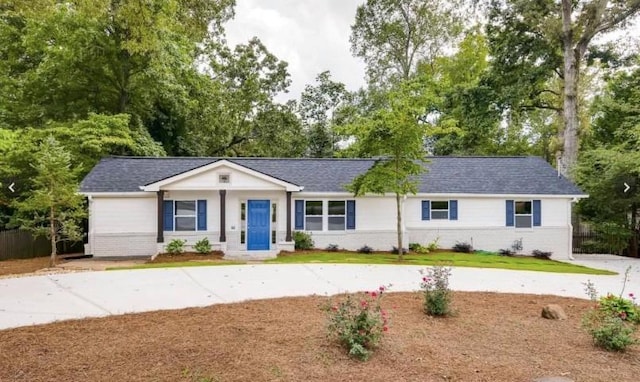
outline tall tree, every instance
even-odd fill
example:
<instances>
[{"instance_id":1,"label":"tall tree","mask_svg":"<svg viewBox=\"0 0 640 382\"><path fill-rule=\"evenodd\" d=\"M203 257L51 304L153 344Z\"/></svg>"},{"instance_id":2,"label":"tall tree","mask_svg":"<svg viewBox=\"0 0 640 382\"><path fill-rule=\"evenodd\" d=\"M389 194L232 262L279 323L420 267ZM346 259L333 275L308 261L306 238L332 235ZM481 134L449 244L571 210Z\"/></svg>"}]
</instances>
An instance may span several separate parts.
<instances>
[{"instance_id":1,"label":"tall tree","mask_svg":"<svg viewBox=\"0 0 640 382\"><path fill-rule=\"evenodd\" d=\"M557 167L564 176L571 176L570 170L576 163L578 154L580 129L579 124L579 87L582 68L586 54L597 36L624 26L640 12L640 0L581 0L577 1L565 0L528 1L524 0L495 0L491 2L490 21L488 27L488 34L495 37L502 55L495 60L506 69L501 73L511 73L521 79L515 78L511 83L532 94L531 99L542 100L539 96L546 92L555 93L560 100L559 106L536 104L537 107L553 107L562 113L562 125L559 135L561 143L557 155ZM556 73L562 84L560 91L543 88L548 80ZM531 77L533 86L525 86L527 76ZM519 67L527 70L513 70Z\"/></svg>"},{"instance_id":2,"label":"tall tree","mask_svg":"<svg viewBox=\"0 0 640 382\"><path fill-rule=\"evenodd\" d=\"M315 85L308 84L302 93L300 101L298 105L298 112L307 137L307 141L308 149L306 155L310 157L333 157L338 142L338 138L333 127L335 114L338 109L350 100L350 94L343 83L332 81L330 71L325 71L317 75Z\"/></svg>"},{"instance_id":3,"label":"tall tree","mask_svg":"<svg viewBox=\"0 0 640 382\"><path fill-rule=\"evenodd\" d=\"M457 14L460 1L428 0L368 0L357 8L355 21L351 28L351 48L354 55L363 59L367 66L367 73L370 83L387 86L391 83L408 79L414 72L420 61L430 64L447 49L462 31L460 19Z\"/></svg>"},{"instance_id":4,"label":"tall tree","mask_svg":"<svg viewBox=\"0 0 640 382\"><path fill-rule=\"evenodd\" d=\"M82 196L78 194L77 169L71 166L71 156L59 143L55 138L49 137L39 145L37 154L33 166L35 170L35 175L33 181L34 189L30 191L25 199L14 201L13 206L16 210L13 220L14 224L23 229L31 230L37 235L45 236L50 240L51 248L50 266L54 266L56 262L57 250L57 243L66 240L79 241L82 237L82 231L80 221L85 215Z\"/></svg>"},{"instance_id":5,"label":"tall tree","mask_svg":"<svg viewBox=\"0 0 640 382\"><path fill-rule=\"evenodd\" d=\"M427 125L420 123L419 118L424 112L424 105L426 101L423 90L428 84L413 81L404 83L388 94L388 107L376 111L369 116L359 119L347 129L355 136L360 156L369 157L379 157L371 168L365 173L357 177L347 188L357 196L369 193L382 194L395 193L396 205L397 246L400 260L403 260L403 231L402 204L405 195L417 193L417 176L425 171L423 164L425 159L424 142Z\"/></svg>"}]
</instances>

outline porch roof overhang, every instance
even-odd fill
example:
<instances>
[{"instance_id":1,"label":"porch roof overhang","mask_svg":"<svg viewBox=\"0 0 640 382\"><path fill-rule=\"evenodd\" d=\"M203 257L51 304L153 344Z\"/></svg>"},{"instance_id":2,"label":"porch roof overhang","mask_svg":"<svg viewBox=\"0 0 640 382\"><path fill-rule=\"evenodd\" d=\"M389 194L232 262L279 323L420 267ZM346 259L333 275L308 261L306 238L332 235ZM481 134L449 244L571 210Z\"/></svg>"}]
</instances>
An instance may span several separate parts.
<instances>
[{"instance_id":1,"label":"porch roof overhang","mask_svg":"<svg viewBox=\"0 0 640 382\"><path fill-rule=\"evenodd\" d=\"M193 176L222 167L225 167L252 176L280 187L285 191L292 192L297 192L302 191L304 187L274 177L238 164L225 159L218 161L157 181L140 187L140 190L146 192L156 192L164 189L162 188L167 186ZM207 189L225 189L225 187L217 187L213 186ZM233 189L232 186L227 189Z\"/></svg>"}]
</instances>

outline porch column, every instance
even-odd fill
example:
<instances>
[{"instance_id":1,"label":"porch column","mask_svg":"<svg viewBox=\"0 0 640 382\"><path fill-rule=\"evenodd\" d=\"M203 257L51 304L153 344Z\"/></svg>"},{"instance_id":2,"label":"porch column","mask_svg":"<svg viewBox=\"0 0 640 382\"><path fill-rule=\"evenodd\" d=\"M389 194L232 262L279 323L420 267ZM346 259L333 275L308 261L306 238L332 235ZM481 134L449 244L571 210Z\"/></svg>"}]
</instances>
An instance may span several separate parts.
<instances>
[{"instance_id":1,"label":"porch column","mask_svg":"<svg viewBox=\"0 0 640 382\"><path fill-rule=\"evenodd\" d=\"M226 190L219 190L220 200L220 242L226 242Z\"/></svg>"},{"instance_id":2,"label":"porch column","mask_svg":"<svg viewBox=\"0 0 640 382\"><path fill-rule=\"evenodd\" d=\"M157 191L157 243L163 243L164 241L163 229L164 229L163 219L164 215L164 191Z\"/></svg>"},{"instance_id":3,"label":"porch column","mask_svg":"<svg viewBox=\"0 0 640 382\"><path fill-rule=\"evenodd\" d=\"M286 236L285 241L287 242L291 242L292 240L291 219L291 198L292 192L288 191L286 193Z\"/></svg>"}]
</instances>

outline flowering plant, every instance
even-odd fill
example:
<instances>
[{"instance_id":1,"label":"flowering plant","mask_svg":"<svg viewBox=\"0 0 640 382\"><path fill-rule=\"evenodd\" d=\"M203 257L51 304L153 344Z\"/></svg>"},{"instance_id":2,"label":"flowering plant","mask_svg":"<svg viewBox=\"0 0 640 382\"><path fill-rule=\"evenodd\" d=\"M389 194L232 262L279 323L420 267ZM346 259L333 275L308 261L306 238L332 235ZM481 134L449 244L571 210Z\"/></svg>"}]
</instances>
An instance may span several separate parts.
<instances>
[{"instance_id":1,"label":"flowering plant","mask_svg":"<svg viewBox=\"0 0 640 382\"><path fill-rule=\"evenodd\" d=\"M420 272L423 276L420 286L424 297L423 307L426 314L433 316L448 316L451 312L450 306L451 300L451 291L449 288L449 278L451 274L451 267L435 266L429 268L425 271L421 270Z\"/></svg>"},{"instance_id":2,"label":"flowering plant","mask_svg":"<svg viewBox=\"0 0 640 382\"><path fill-rule=\"evenodd\" d=\"M628 294L628 299L621 296L616 296L610 293L605 296L598 298L597 292L593 284L589 280L586 284L585 290L595 304L583 317L582 322L583 326L591 335L596 345L606 350L619 351L623 351L629 346L638 342L634 335L637 324L640 324L640 307L636 303L635 297L633 293Z\"/></svg>"},{"instance_id":3,"label":"flowering plant","mask_svg":"<svg viewBox=\"0 0 640 382\"><path fill-rule=\"evenodd\" d=\"M329 303L326 309L328 316L328 329L329 335L337 339L343 347L347 349L350 355L363 361L368 359L379 342L383 334L389 330L389 312L381 307L382 297L389 287L381 286L376 290L348 296L336 304Z\"/></svg>"}]
</instances>

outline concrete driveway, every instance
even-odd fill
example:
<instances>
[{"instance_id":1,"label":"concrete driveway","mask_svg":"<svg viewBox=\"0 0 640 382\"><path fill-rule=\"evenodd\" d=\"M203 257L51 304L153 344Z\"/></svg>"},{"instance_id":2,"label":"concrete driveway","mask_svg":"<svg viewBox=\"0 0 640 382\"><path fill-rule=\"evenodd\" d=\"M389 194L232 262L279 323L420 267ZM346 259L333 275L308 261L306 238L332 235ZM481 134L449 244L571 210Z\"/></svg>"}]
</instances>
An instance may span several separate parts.
<instances>
[{"instance_id":1,"label":"concrete driveway","mask_svg":"<svg viewBox=\"0 0 640 382\"><path fill-rule=\"evenodd\" d=\"M425 267L415 266L325 264L296 264L278 265L257 264L247 265L88 272L45 275L29 277L0 279L0 329L46 323L61 320L168 309L203 306L247 300L290 296L325 295L374 289L381 285L392 284L391 291L413 291L418 289L421 277L418 271ZM586 298L583 283L591 279L600 293L620 293L624 271L631 264L632 269L625 293L632 292L640 295L640 260L607 256L588 257L578 256L574 263L621 272L616 276L600 276L469 268L455 268L452 273L451 282L452 289L462 291L487 291L554 295Z\"/></svg>"}]
</instances>

